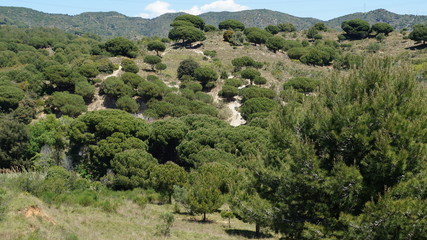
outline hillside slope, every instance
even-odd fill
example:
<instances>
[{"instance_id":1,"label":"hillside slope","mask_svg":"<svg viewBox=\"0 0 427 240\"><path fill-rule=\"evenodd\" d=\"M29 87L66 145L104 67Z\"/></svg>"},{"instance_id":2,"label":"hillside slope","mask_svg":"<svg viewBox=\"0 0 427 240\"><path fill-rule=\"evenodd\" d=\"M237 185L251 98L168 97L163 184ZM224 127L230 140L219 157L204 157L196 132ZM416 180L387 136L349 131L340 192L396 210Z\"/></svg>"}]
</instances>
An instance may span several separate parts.
<instances>
[{"instance_id":1,"label":"hillside slope","mask_svg":"<svg viewBox=\"0 0 427 240\"><path fill-rule=\"evenodd\" d=\"M152 19L146 19L138 17L129 17L116 12L88 12L73 16L62 14L49 14L27 8L13 7L0 7L0 25L15 25L23 27L55 27L70 32L87 32L97 34L106 37L125 36L131 38L135 38L139 36L166 36L170 28L169 24L175 17L185 13L168 13ZM237 12L213 12L205 13L200 15L207 23L217 26L219 22L229 19L235 19L244 23L249 27L264 27L268 25L289 22L293 24L299 29L305 29L322 20L311 18L302 18L279 12L263 9L261 10L249 10ZM340 29L342 21L357 18L366 20L372 24L378 22L386 22L398 29L414 26L414 24L427 22L427 16L401 15L389 12L385 10L380 9L366 13L356 13L344 16L327 21L327 25L336 29Z\"/></svg>"}]
</instances>

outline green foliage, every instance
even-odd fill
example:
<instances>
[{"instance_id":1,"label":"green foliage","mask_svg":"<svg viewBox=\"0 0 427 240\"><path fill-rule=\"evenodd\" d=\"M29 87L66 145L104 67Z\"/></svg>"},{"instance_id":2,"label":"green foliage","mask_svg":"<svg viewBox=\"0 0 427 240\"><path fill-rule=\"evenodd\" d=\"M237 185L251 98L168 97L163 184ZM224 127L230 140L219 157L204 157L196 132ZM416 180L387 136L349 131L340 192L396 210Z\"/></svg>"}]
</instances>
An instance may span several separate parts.
<instances>
[{"instance_id":1,"label":"green foliage","mask_svg":"<svg viewBox=\"0 0 427 240\"><path fill-rule=\"evenodd\" d=\"M162 60L161 59L159 56L149 55L148 55L144 57L144 63L151 65L152 70L154 71L155 65L161 63Z\"/></svg>"},{"instance_id":2,"label":"green foliage","mask_svg":"<svg viewBox=\"0 0 427 240\"><path fill-rule=\"evenodd\" d=\"M200 66L197 62L192 59L186 59L182 61L181 61L177 70L177 74L179 79L181 79L185 76L189 76L193 77L195 69L199 68Z\"/></svg>"},{"instance_id":3,"label":"green foliage","mask_svg":"<svg viewBox=\"0 0 427 240\"><path fill-rule=\"evenodd\" d=\"M16 55L14 52L7 50L5 51L1 51L0 54L0 67L9 67L13 66L18 63Z\"/></svg>"},{"instance_id":4,"label":"green foliage","mask_svg":"<svg viewBox=\"0 0 427 240\"><path fill-rule=\"evenodd\" d=\"M425 43L427 40L427 25L418 24L413 27L413 31L409 34L409 37L410 39L418 42L418 41L422 41L425 45Z\"/></svg>"},{"instance_id":5,"label":"green foliage","mask_svg":"<svg viewBox=\"0 0 427 240\"><path fill-rule=\"evenodd\" d=\"M380 33L376 35L375 38L379 43L380 41L380 43L384 41L386 37L384 33Z\"/></svg>"},{"instance_id":6,"label":"green foliage","mask_svg":"<svg viewBox=\"0 0 427 240\"><path fill-rule=\"evenodd\" d=\"M155 65L155 69L160 72L166 69L167 69L167 65L163 63L158 63Z\"/></svg>"},{"instance_id":7,"label":"green foliage","mask_svg":"<svg viewBox=\"0 0 427 240\"><path fill-rule=\"evenodd\" d=\"M136 101L136 100L129 96L121 96L116 102L116 107L121 110L123 110L130 113L135 113L137 112L139 108L139 104Z\"/></svg>"},{"instance_id":8,"label":"green foliage","mask_svg":"<svg viewBox=\"0 0 427 240\"><path fill-rule=\"evenodd\" d=\"M247 28L248 31L245 32L247 38L249 42L256 44L262 44L266 43L267 39L271 37L272 35L268 32L264 30L256 28L251 29Z\"/></svg>"},{"instance_id":9,"label":"green foliage","mask_svg":"<svg viewBox=\"0 0 427 240\"><path fill-rule=\"evenodd\" d=\"M308 29L306 36L307 38L312 39L316 39L315 35L316 37L319 33L319 30L315 29L317 28L311 27L313 28Z\"/></svg>"},{"instance_id":10,"label":"green foliage","mask_svg":"<svg viewBox=\"0 0 427 240\"><path fill-rule=\"evenodd\" d=\"M260 98L253 98L248 100L243 103L241 108L240 110L243 117L245 119L249 120L258 115L261 113L268 113L274 110L278 105L275 101L272 100L267 98L262 97Z\"/></svg>"},{"instance_id":11,"label":"green foliage","mask_svg":"<svg viewBox=\"0 0 427 240\"><path fill-rule=\"evenodd\" d=\"M162 223L157 225L156 228L156 234L165 237L170 236L170 230L172 226L175 219L173 214L168 212L167 212L160 215L160 219L164 222Z\"/></svg>"},{"instance_id":12,"label":"green foliage","mask_svg":"<svg viewBox=\"0 0 427 240\"><path fill-rule=\"evenodd\" d=\"M188 81L190 82L185 82L181 83L180 88L184 89L188 89L194 92L202 91L203 87L199 82L193 81Z\"/></svg>"},{"instance_id":13,"label":"green foliage","mask_svg":"<svg viewBox=\"0 0 427 240\"><path fill-rule=\"evenodd\" d=\"M283 89L290 89L290 88L294 89L299 92L304 93L309 93L315 91L318 86L319 86L320 82L317 80L311 78L307 78L297 77L298 78L294 78L290 79L283 84Z\"/></svg>"},{"instance_id":14,"label":"green foliage","mask_svg":"<svg viewBox=\"0 0 427 240\"><path fill-rule=\"evenodd\" d=\"M241 22L233 19L230 19L223 21L219 23L219 29L222 30L228 30L239 31L243 31L245 29L245 25Z\"/></svg>"},{"instance_id":15,"label":"green foliage","mask_svg":"<svg viewBox=\"0 0 427 240\"><path fill-rule=\"evenodd\" d=\"M237 88L243 85L243 81L241 79L235 78L230 78L232 79L227 79L224 81L224 85L232 86Z\"/></svg>"},{"instance_id":16,"label":"green foliage","mask_svg":"<svg viewBox=\"0 0 427 240\"><path fill-rule=\"evenodd\" d=\"M137 73L139 72L139 68L135 63L133 60L129 59L123 59L121 63L123 71L133 73ZM145 58L144 59L145 61Z\"/></svg>"},{"instance_id":17,"label":"green foliage","mask_svg":"<svg viewBox=\"0 0 427 240\"><path fill-rule=\"evenodd\" d=\"M324 23L323 22L319 22L317 23L312 27L315 29L319 31L321 31L326 32L328 29Z\"/></svg>"},{"instance_id":18,"label":"green foliage","mask_svg":"<svg viewBox=\"0 0 427 240\"><path fill-rule=\"evenodd\" d=\"M274 35L280 32L280 28L278 26L274 25L267 25L269 26L265 27L265 30L270 33Z\"/></svg>"},{"instance_id":19,"label":"green foliage","mask_svg":"<svg viewBox=\"0 0 427 240\"><path fill-rule=\"evenodd\" d=\"M192 23L194 27L198 28L199 29L203 30L205 26L205 22L204 21L201 17L189 14L186 14L176 17L174 21L184 21Z\"/></svg>"},{"instance_id":20,"label":"green foliage","mask_svg":"<svg viewBox=\"0 0 427 240\"><path fill-rule=\"evenodd\" d=\"M217 52L214 50L206 50L202 52L204 53L203 54L206 56L210 56L209 57L213 58L217 56Z\"/></svg>"},{"instance_id":21,"label":"green foliage","mask_svg":"<svg viewBox=\"0 0 427 240\"><path fill-rule=\"evenodd\" d=\"M28 140L29 138L26 125L14 119L10 118L6 116L1 116L0 119L0 168L8 168L16 166L30 166L26 161L26 151L28 147Z\"/></svg>"},{"instance_id":22,"label":"green foliage","mask_svg":"<svg viewBox=\"0 0 427 240\"><path fill-rule=\"evenodd\" d=\"M296 47L288 50L287 53L290 59L298 59L298 60L303 56L309 52L309 48L301 47Z\"/></svg>"},{"instance_id":23,"label":"green foliage","mask_svg":"<svg viewBox=\"0 0 427 240\"><path fill-rule=\"evenodd\" d=\"M124 96L132 96L134 93L132 88L128 85L124 83L122 79L115 77L108 77L101 85L101 89L102 93L114 98L118 98Z\"/></svg>"},{"instance_id":24,"label":"green foliage","mask_svg":"<svg viewBox=\"0 0 427 240\"><path fill-rule=\"evenodd\" d=\"M223 37L224 41L229 42L230 42L230 41L232 38L235 32L231 30L226 30L225 32L224 30Z\"/></svg>"},{"instance_id":25,"label":"green foliage","mask_svg":"<svg viewBox=\"0 0 427 240\"><path fill-rule=\"evenodd\" d=\"M250 57L246 56L241 57L235 58L232 61L232 65L234 66L236 71L240 71L242 67L247 67L262 68L262 63L256 61Z\"/></svg>"},{"instance_id":26,"label":"green foliage","mask_svg":"<svg viewBox=\"0 0 427 240\"><path fill-rule=\"evenodd\" d=\"M91 102L91 101L93 98L95 91L95 86L86 81L79 81L75 83L74 93L83 97L83 99L87 102Z\"/></svg>"},{"instance_id":27,"label":"green foliage","mask_svg":"<svg viewBox=\"0 0 427 240\"><path fill-rule=\"evenodd\" d=\"M158 121L152 124L152 130L150 134L149 141L149 148L151 153L158 159L163 163L167 161L172 161L177 162L177 157L176 148L181 142L184 138L188 131L188 128L185 123L180 120L176 119L170 119L166 120Z\"/></svg>"},{"instance_id":28,"label":"green foliage","mask_svg":"<svg viewBox=\"0 0 427 240\"><path fill-rule=\"evenodd\" d=\"M114 56L123 56L132 58L136 58L138 49L137 47L133 42L125 38L121 37L119 37L106 41L104 45L105 50L112 54Z\"/></svg>"},{"instance_id":29,"label":"green foliage","mask_svg":"<svg viewBox=\"0 0 427 240\"><path fill-rule=\"evenodd\" d=\"M285 39L279 36L275 36L268 38L268 40L266 42L266 47L270 50L274 52L276 52L276 51L284 48L285 46Z\"/></svg>"},{"instance_id":30,"label":"green foliage","mask_svg":"<svg viewBox=\"0 0 427 240\"><path fill-rule=\"evenodd\" d=\"M255 83L253 84L262 85L267 83L267 79L263 77L259 76L258 76L256 77L255 77L253 81Z\"/></svg>"},{"instance_id":31,"label":"green foliage","mask_svg":"<svg viewBox=\"0 0 427 240\"><path fill-rule=\"evenodd\" d=\"M215 26L208 24L206 26L205 24L204 32L213 32L218 30Z\"/></svg>"},{"instance_id":32,"label":"green foliage","mask_svg":"<svg viewBox=\"0 0 427 240\"><path fill-rule=\"evenodd\" d=\"M372 31L376 32L377 35L382 33L383 34L386 36L388 36L390 32L393 32L393 27L386 23L377 23L372 25Z\"/></svg>"},{"instance_id":33,"label":"green foliage","mask_svg":"<svg viewBox=\"0 0 427 240\"><path fill-rule=\"evenodd\" d=\"M360 69L353 70L347 75L332 75L323 81L316 98L307 98L301 103L291 103L281 107L270 127L274 143L283 156L277 160L273 157L268 159L283 167L277 171L266 171L264 177L277 180L261 181L274 189L275 196L284 196L277 198L269 198L278 209L275 227L289 237L300 238L304 235L313 233L313 223L324 229L322 234L329 234L335 231L345 230L335 221L340 214L358 214L365 206L366 215L347 225L355 235L349 235L351 239L381 238L395 235L400 222L403 228L402 235L410 231L397 209L407 212L410 216L414 216L413 210L408 207L418 204L401 201L384 201L382 196L387 191L383 186L394 187L404 176L415 174L423 169L422 161L427 153L423 149L425 144L419 131L425 128L425 123L421 120L425 115L425 92L420 88L411 69L389 59L366 59ZM368 201L378 202L377 209L370 203ZM383 210L391 211L384 214L384 219L380 215ZM283 224L282 218L289 219ZM319 224L318 219L323 219L323 223ZM278 183L278 187L273 186Z\"/></svg>"},{"instance_id":34,"label":"green foliage","mask_svg":"<svg viewBox=\"0 0 427 240\"><path fill-rule=\"evenodd\" d=\"M176 164L168 161L164 164L156 165L152 170L150 174L150 180L153 187L159 192L163 195L168 197L168 203L171 203L173 193L175 187L182 187L187 181L187 173L183 168Z\"/></svg>"},{"instance_id":35,"label":"green foliage","mask_svg":"<svg viewBox=\"0 0 427 240\"><path fill-rule=\"evenodd\" d=\"M95 78L99 73L99 71L96 65L94 64L84 64L78 68L78 72L82 75L87 78Z\"/></svg>"},{"instance_id":36,"label":"green foliage","mask_svg":"<svg viewBox=\"0 0 427 240\"><path fill-rule=\"evenodd\" d=\"M218 73L211 68L207 67L200 67L194 70L194 76L195 80L199 81L204 87L209 88L214 86L215 82L218 78Z\"/></svg>"},{"instance_id":37,"label":"green foliage","mask_svg":"<svg viewBox=\"0 0 427 240\"><path fill-rule=\"evenodd\" d=\"M159 54L159 52L164 52L166 50L166 46L163 42L159 41L152 41L147 44L147 49L150 51L156 51L157 56L161 56Z\"/></svg>"},{"instance_id":38,"label":"green foliage","mask_svg":"<svg viewBox=\"0 0 427 240\"><path fill-rule=\"evenodd\" d=\"M187 200L191 210L195 213L203 214L203 221L206 221L206 214L211 213L218 209L223 203L223 197L219 188L219 184L221 176L212 171L201 171L199 172L193 172L190 179L191 179L190 184L187 195Z\"/></svg>"},{"instance_id":39,"label":"green foliage","mask_svg":"<svg viewBox=\"0 0 427 240\"><path fill-rule=\"evenodd\" d=\"M303 44L298 41L294 40L285 40L283 44L282 50L287 51L293 48L302 48L303 46Z\"/></svg>"},{"instance_id":40,"label":"green foliage","mask_svg":"<svg viewBox=\"0 0 427 240\"><path fill-rule=\"evenodd\" d=\"M0 111L3 112L9 112L17 108L19 104L19 102L23 99L25 95L24 91L17 87L12 85L0 85Z\"/></svg>"},{"instance_id":41,"label":"green foliage","mask_svg":"<svg viewBox=\"0 0 427 240\"><path fill-rule=\"evenodd\" d=\"M272 89L256 87L257 86L252 86L248 87L241 89L240 94L242 97L242 102L244 102L250 99L255 98L265 97L266 98L273 99L276 95L275 91L272 90Z\"/></svg>"},{"instance_id":42,"label":"green foliage","mask_svg":"<svg viewBox=\"0 0 427 240\"><path fill-rule=\"evenodd\" d=\"M368 45L367 50L368 52L372 53L376 53L381 49L381 45L378 43L372 43Z\"/></svg>"},{"instance_id":43,"label":"green foliage","mask_svg":"<svg viewBox=\"0 0 427 240\"><path fill-rule=\"evenodd\" d=\"M76 117L86 111L87 111L87 106L86 108L85 102L82 96L74 94L71 94L67 92L55 92L46 102L47 106L54 112L59 113L73 117Z\"/></svg>"},{"instance_id":44,"label":"green foliage","mask_svg":"<svg viewBox=\"0 0 427 240\"><path fill-rule=\"evenodd\" d=\"M295 26L291 23L285 23L281 24L276 25L279 27L281 33L282 32L295 32L297 30Z\"/></svg>"},{"instance_id":45,"label":"green foliage","mask_svg":"<svg viewBox=\"0 0 427 240\"><path fill-rule=\"evenodd\" d=\"M122 189L143 188L147 188L149 184L150 173L157 164L157 161L152 155L141 149L129 149L122 152L118 152L111 161L111 167L114 174L113 186L117 189Z\"/></svg>"},{"instance_id":46,"label":"green foliage","mask_svg":"<svg viewBox=\"0 0 427 240\"><path fill-rule=\"evenodd\" d=\"M144 141L148 138L148 128L147 123L143 120L135 117L121 110L100 110L86 113L73 121L70 127L70 140L72 148L78 151L82 151L82 155L74 160L78 163L82 163L78 167L83 174L98 178L104 175L110 166L110 162L114 157L114 155L127 149L142 149L144 150L148 147Z\"/></svg>"},{"instance_id":47,"label":"green foliage","mask_svg":"<svg viewBox=\"0 0 427 240\"><path fill-rule=\"evenodd\" d=\"M127 85L129 85L133 87L134 89L138 87L144 80L140 75L134 73L126 72L120 76L120 77L123 82Z\"/></svg>"},{"instance_id":48,"label":"green foliage","mask_svg":"<svg viewBox=\"0 0 427 240\"><path fill-rule=\"evenodd\" d=\"M245 79L249 79L251 82L252 85L253 80L257 77L261 76L261 73L255 69L253 68L248 68L240 72L242 78Z\"/></svg>"},{"instance_id":49,"label":"green foliage","mask_svg":"<svg viewBox=\"0 0 427 240\"><path fill-rule=\"evenodd\" d=\"M239 89L238 91L237 87L229 85L224 85L219 93L219 95L229 100L233 99L235 96L239 94Z\"/></svg>"},{"instance_id":50,"label":"green foliage","mask_svg":"<svg viewBox=\"0 0 427 240\"><path fill-rule=\"evenodd\" d=\"M341 27L346 33L348 38L353 39L362 39L368 37L369 33L371 32L371 28L368 22L360 19L354 19L352 20L344 21L341 26Z\"/></svg>"},{"instance_id":51,"label":"green foliage","mask_svg":"<svg viewBox=\"0 0 427 240\"><path fill-rule=\"evenodd\" d=\"M185 42L189 44L193 42L200 41L202 41L206 39L204 32L200 30L195 27L187 26L178 26L180 27L172 28L170 31L168 37L172 40L176 41L180 40L184 43Z\"/></svg>"}]
</instances>

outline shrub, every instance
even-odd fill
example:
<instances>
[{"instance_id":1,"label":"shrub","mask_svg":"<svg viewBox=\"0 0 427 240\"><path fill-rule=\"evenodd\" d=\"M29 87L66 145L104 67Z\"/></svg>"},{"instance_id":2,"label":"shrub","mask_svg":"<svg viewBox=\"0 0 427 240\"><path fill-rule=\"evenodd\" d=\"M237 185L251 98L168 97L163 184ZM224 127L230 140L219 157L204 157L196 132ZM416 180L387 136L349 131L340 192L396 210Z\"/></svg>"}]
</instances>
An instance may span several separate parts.
<instances>
[{"instance_id":1,"label":"shrub","mask_svg":"<svg viewBox=\"0 0 427 240\"><path fill-rule=\"evenodd\" d=\"M283 87L284 89L288 89L292 88L299 92L303 93L307 93L312 92L319 86L319 81L310 78L296 77L298 78L293 78L284 83Z\"/></svg>"},{"instance_id":2,"label":"shrub","mask_svg":"<svg viewBox=\"0 0 427 240\"><path fill-rule=\"evenodd\" d=\"M156 235L165 236L169 236L170 234L170 230L172 226L175 219L173 214L168 212L167 212L160 215L160 218L162 222L156 226Z\"/></svg>"},{"instance_id":3,"label":"shrub","mask_svg":"<svg viewBox=\"0 0 427 240\"><path fill-rule=\"evenodd\" d=\"M133 60L127 59L123 59L121 63L123 71L133 73L137 73L139 72L139 68L138 67Z\"/></svg>"},{"instance_id":4,"label":"shrub","mask_svg":"<svg viewBox=\"0 0 427 240\"><path fill-rule=\"evenodd\" d=\"M229 100L235 97L239 92L237 88L233 86L228 85L224 85L219 93L219 95Z\"/></svg>"},{"instance_id":5,"label":"shrub","mask_svg":"<svg viewBox=\"0 0 427 240\"><path fill-rule=\"evenodd\" d=\"M139 108L139 104L137 103L135 99L134 99L129 96L121 96L116 102L116 107L121 110L123 110L130 113L135 113L137 112Z\"/></svg>"},{"instance_id":6,"label":"shrub","mask_svg":"<svg viewBox=\"0 0 427 240\"><path fill-rule=\"evenodd\" d=\"M307 48L301 47L297 47L295 48L291 48L287 53L289 57L289 58L294 59L298 59L298 61L301 57L309 52L309 49Z\"/></svg>"}]
</instances>

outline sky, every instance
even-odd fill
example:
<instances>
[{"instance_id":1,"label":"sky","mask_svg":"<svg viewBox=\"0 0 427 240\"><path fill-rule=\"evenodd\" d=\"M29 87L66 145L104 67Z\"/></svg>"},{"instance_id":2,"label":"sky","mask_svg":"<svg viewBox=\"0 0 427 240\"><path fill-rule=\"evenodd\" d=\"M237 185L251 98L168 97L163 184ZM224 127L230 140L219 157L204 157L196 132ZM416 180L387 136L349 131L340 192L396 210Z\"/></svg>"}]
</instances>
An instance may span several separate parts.
<instances>
[{"instance_id":1,"label":"sky","mask_svg":"<svg viewBox=\"0 0 427 240\"><path fill-rule=\"evenodd\" d=\"M278 11L300 17L314 17L322 20L326 20L352 13L359 12L365 12L381 8L397 13L402 14L427 15L427 0L284 0L280 1L260 0L250 0L246 1L240 0L180 0L176 1L170 0L73 0L66 1L56 0L0 0L0 6L8 6L25 7L48 13L57 13L73 15L79 14L83 12L100 12L115 11L133 17L153 18L165 13L176 12L185 12L193 14L200 14L206 12L231 11L238 11L252 9L268 9Z\"/></svg>"}]
</instances>

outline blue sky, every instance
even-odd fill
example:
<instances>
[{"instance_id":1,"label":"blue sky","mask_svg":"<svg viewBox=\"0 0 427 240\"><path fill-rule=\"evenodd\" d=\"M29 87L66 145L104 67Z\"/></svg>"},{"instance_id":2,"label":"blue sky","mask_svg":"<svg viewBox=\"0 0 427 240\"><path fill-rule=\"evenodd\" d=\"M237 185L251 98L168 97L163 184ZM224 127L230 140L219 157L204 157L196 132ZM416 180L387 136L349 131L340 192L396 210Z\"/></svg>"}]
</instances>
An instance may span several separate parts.
<instances>
[{"instance_id":1,"label":"blue sky","mask_svg":"<svg viewBox=\"0 0 427 240\"><path fill-rule=\"evenodd\" d=\"M155 17L164 13L169 12L183 11L195 14L212 11L236 11L248 9L269 9L278 11L301 17L315 17L323 20L327 20L347 14L357 12L362 12L382 8L401 14L427 15L427 0L323 0L285 0L281 1L259 0L250 0L246 1L236 0L200 0L196 1L180 0L176 1L170 0L153 0L149 1L141 0L72 0L68 1L48 0L0 0L0 6L13 6L26 7L49 13L60 13L74 15L84 12L111 11L116 11L129 16L139 16L149 18Z\"/></svg>"}]
</instances>

